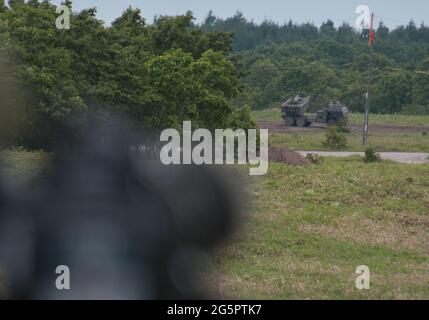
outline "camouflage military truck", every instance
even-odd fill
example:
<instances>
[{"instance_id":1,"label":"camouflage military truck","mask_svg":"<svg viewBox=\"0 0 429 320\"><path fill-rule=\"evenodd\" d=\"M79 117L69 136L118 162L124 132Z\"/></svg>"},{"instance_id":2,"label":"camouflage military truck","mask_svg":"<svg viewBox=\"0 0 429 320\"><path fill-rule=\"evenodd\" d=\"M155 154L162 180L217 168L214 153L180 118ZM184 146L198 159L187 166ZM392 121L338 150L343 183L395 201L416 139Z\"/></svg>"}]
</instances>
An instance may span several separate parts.
<instances>
[{"instance_id":1,"label":"camouflage military truck","mask_svg":"<svg viewBox=\"0 0 429 320\"><path fill-rule=\"evenodd\" d=\"M339 102L333 103L332 102L326 107L320 110L314 115L306 115L306 111L309 109L311 101L311 96L305 97L298 95L287 100L282 106L282 116L287 126L307 127L314 123L324 123L328 125L335 125L341 121L347 121L348 109L345 105Z\"/></svg>"}]
</instances>

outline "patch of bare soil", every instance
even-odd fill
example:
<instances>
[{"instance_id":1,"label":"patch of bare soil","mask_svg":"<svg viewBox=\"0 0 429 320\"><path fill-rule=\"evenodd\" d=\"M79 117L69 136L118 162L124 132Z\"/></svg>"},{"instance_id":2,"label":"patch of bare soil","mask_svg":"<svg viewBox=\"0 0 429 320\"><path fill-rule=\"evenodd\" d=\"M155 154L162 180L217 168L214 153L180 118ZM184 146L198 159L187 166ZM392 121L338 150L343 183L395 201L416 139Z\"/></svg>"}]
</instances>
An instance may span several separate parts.
<instances>
[{"instance_id":1,"label":"patch of bare soil","mask_svg":"<svg viewBox=\"0 0 429 320\"><path fill-rule=\"evenodd\" d=\"M305 132L322 132L326 130L326 126L322 124L314 124L313 123L311 127L292 127L286 126L283 122L275 121L259 121L258 124L261 129L268 129L270 132L275 133L284 133Z\"/></svg>"},{"instance_id":2,"label":"patch of bare soil","mask_svg":"<svg viewBox=\"0 0 429 320\"><path fill-rule=\"evenodd\" d=\"M301 166L309 165L310 161L306 159L306 158L295 152L285 147L275 147L269 149L269 161L272 162L285 163L290 165Z\"/></svg>"}]
</instances>

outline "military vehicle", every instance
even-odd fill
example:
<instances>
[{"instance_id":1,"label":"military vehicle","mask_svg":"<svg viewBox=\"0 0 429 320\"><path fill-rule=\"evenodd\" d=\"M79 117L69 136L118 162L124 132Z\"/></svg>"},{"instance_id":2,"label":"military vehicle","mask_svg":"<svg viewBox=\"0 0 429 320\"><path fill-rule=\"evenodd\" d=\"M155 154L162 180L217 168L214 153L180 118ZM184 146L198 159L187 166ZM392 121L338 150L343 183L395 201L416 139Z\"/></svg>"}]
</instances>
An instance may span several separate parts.
<instances>
[{"instance_id":1,"label":"military vehicle","mask_svg":"<svg viewBox=\"0 0 429 320\"><path fill-rule=\"evenodd\" d=\"M311 96L305 97L298 95L287 100L282 106L282 116L287 126L309 127L313 123L324 123L328 125L335 125L340 122L347 120L348 112L348 108L343 104L339 102L333 103L332 102L326 107L320 110L314 115L306 115L305 112L309 109L311 101Z\"/></svg>"}]
</instances>

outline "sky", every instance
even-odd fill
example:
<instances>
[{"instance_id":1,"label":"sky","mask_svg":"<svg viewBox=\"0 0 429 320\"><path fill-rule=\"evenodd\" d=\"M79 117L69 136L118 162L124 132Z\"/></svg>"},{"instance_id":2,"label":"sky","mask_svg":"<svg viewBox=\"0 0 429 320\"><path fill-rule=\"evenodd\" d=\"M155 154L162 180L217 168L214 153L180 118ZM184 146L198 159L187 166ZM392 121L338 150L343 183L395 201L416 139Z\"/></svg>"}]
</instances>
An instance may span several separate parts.
<instances>
[{"instance_id":1,"label":"sky","mask_svg":"<svg viewBox=\"0 0 429 320\"><path fill-rule=\"evenodd\" d=\"M73 0L74 12L85 8L98 7L98 18L109 24L129 6L140 8L144 17L151 23L155 15L170 15L183 14L189 10L193 12L198 22L202 22L210 10L218 17L229 17L235 14L237 10L241 11L245 17L258 23L266 19L281 23L286 22L290 19L299 23L312 22L317 25L328 19L333 20L336 25L347 22L353 25L359 16L356 12L356 8L361 5L367 5L374 14L376 24L381 20L390 28L406 24L412 19L419 25L422 21L429 23L429 0L423 0L302 0L169 0ZM60 4L62 0L52 0L56 4Z\"/></svg>"}]
</instances>

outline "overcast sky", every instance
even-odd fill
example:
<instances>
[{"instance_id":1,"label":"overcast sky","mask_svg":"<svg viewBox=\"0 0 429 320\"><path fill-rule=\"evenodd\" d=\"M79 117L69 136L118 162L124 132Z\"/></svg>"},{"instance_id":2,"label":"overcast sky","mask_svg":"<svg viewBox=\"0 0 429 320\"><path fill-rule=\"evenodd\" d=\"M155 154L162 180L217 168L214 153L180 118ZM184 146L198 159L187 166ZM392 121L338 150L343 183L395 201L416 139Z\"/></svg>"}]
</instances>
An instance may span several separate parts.
<instances>
[{"instance_id":1,"label":"overcast sky","mask_svg":"<svg viewBox=\"0 0 429 320\"><path fill-rule=\"evenodd\" d=\"M246 18L259 22L268 19L281 23L286 22L290 19L297 22L312 22L318 25L329 18L337 25L345 21L353 25L358 16L355 12L358 5L366 5L375 13L376 23L381 19L390 27L406 24L412 19L418 24L424 21L429 23L429 0L424 0L73 0L75 11L90 7L98 7L98 17L109 24L129 6L140 8L144 17L146 17L151 23L155 15L171 15L182 14L189 10L193 11L199 23L203 20L211 9L217 17L228 17L234 15L237 10L242 11ZM62 0L52 0L53 3L59 4Z\"/></svg>"}]
</instances>

